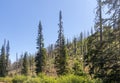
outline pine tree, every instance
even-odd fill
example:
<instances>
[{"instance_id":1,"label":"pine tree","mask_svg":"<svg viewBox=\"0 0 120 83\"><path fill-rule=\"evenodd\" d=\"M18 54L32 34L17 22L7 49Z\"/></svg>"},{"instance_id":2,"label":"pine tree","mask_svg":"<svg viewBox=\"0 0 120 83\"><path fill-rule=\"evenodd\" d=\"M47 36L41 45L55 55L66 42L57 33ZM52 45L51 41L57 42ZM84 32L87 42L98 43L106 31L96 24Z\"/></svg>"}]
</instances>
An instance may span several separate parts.
<instances>
[{"instance_id":1,"label":"pine tree","mask_svg":"<svg viewBox=\"0 0 120 83\"><path fill-rule=\"evenodd\" d=\"M26 51L23 58L23 64L22 65L23 67L21 73L22 74L27 76L28 74L28 57L27 59L28 55Z\"/></svg>"},{"instance_id":2,"label":"pine tree","mask_svg":"<svg viewBox=\"0 0 120 83\"><path fill-rule=\"evenodd\" d=\"M5 77L6 75L6 59L5 50L5 46L3 45L1 49L0 62L0 77Z\"/></svg>"},{"instance_id":3,"label":"pine tree","mask_svg":"<svg viewBox=\"0 0 120 83\"><path fill-rule=\"evenodd\" d=\"M80 41L79 39L80 43L80 52L81 50L80 54L83 55L83 33L81 31L80 36Z\"/></svg>"},{"instance_id":4,"label":"pine tree","mask_svg":"<svg viewBox=\"0 0 120 83\"><path fill-rule=\"evenodd\" d=\"M10 48L9 41L7 42L6 51L6 68L7 66L6 71L7 75L8 74L9 68L9 57L10 53L9 55Z\"/></svg>"},{"instance_id":5,"label":"pine tree","mask_svg":"<svg viewBox=\"0 0 120 83\"><path fill-rule=\"evenodd\" d=\"M56 46L56 52L57 50L55 60L55 65L57 69L57 73L58 75L62 75L67 73L67 53L65 44L65 40L63 32L63 26L62 17L62 13L60 10L59 15L59 22L58 26L59 24L58 38Z\"/></svg>"},{"instance_id":6,"label":"pine tree","mask_svg":"<svg viewBox=\"0 0 120 83\"><path fill-rule=\"evenodd\" d=\"M36 73L38 74L44 71L44 70L46 63L46 51L44 47L44 43L43 40L44 42L42 31L42 26L41 22L39 22L38 31L37 43L37 47L38 51L36 57L35 56L36 68Z\"/></svg>"},{"instance_id":7,"label":"pine tree","mask_svg":"<svg viewBox=\"0 0 120 83\"><path fill-rule=\"evenodd\" d=\"M97 0L98 6L97 8L95 20L96 20L95 27L99 29L98 30L100 33L100 42L101 44L103 40L102 29L103 31L102 27L103 25L102 12L102 1L101 0Z\"/></svg>"},{"instance_id":8,"label":"pine tree","mask_svg":"<svg viewBox=\"0 0 120 83\"><path fill-rule=\"evenodd\" d=\"M3 77L7 76L8 72L9 64L10 64L9 57L9 51L10 47L9 44L9 40L6 47L6 40L4 40L4 44L2 45L0 57L0 76Z\"/></svg>"},{"instance_id":9,"label":"pine tree","mask_svg":"<svg viewBox=\"0 0 120 83\"><path fill-rule=\"evenodd\" d=\"M75 36L73 40L74 48L74 54L77 55L77 38Z\"/></svg>"}]
</instances>

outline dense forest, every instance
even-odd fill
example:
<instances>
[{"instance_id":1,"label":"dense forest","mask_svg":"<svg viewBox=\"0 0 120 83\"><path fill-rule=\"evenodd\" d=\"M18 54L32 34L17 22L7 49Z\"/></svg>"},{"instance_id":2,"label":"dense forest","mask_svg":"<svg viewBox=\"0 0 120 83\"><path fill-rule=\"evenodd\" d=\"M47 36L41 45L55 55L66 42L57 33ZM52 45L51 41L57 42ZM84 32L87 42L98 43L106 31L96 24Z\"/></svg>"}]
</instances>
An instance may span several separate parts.
<instances>
[{"instance_id":1,"label":"dense forest","mask_svg":"<svg viewBox=\"0 0 120 83\"><path fill-rule=\"evenodd\" d=\"M31 54L28 52L26 52L20 55L20 59L16 53L16 61L12 64L10 58L9 59L10 53L10 46L9 41L4 40L4 43L1 48L0 57L0 82L7 83L119 83L120 81L120 0L96 0L97 4L95 16L95 23L94 28L91 28L91 31L81 32L80 31L79 37L75 37L71 40L67 39L64 35L62 11L59 12L58 29L58 39L57 37L56 42L57 43L49 45L46 49L44 46L44 33L41 31L45 28L42 27L42 21L40 21L38 25L38 29L36 45L36 50L35 54Z\"/></svg>"}]
</instances>

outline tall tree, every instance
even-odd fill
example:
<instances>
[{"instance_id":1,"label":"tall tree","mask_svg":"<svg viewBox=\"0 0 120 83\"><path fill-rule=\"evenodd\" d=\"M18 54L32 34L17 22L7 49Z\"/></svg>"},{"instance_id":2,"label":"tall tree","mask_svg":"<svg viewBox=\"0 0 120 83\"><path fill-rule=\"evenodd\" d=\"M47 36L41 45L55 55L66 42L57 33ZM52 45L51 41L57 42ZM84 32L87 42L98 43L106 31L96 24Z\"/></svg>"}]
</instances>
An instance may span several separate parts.
<instances>
[{"instance_id":1,"label":"tall tree","mask_svg":"<svg viewBox=\"0 0 120 83\"><path fill-rule=\"evenodd\" d=\"M23 66L22 64L23 67L21 72L22 74L27 76L28 74L28 57L27 59L28 55L26 51L23 58Z\"/></svg>"},{"instance_id":2,"label":"tall tree","mask_svg":"<svg viewBox=\"0 0 120 83\"><path fill-rule=\"evenodd\" d=\"M7 66L6 71L7 75L8 74L9 68L9 57L10 53L9 55L10 49L9 41L7 42L6 51L6 68Z\"/></svg>"},{"instance_id":3,"label":"tall tree","mask_svg":"<svg viewBox=\"0 0 120 83\"><path fill-rule=\"evenodd\" d=\"M82 52L80 52L82 56L83 54L83 33L81 31L80 36L80 51Z\"/></svg>"},{"instance_id":4,"label":"tall tree","mask_svg":"<svg viewBox=\"0 0 120 83\"><path fill-rule=\"evenodd\" d=\"M59 15L59 22L58 26L59 24L58 38L57 42L55 43L57 43L56 46L56 52L57 50L56 54L57 54L55 58L55 65L57 69L57 73L58 75L62 75L66 73L67 71L67 53L65 44L65 40L63 30L63 26L62 17L62 13L60 10Z\"/></svg>"},{"instance_id":5,"label":"tall tree","mask_svg":"<svg viewBox=\"0 0 120 83\"><path fill-rule=\"evenodd\" d=\"M3 45L1 49L0 62L0 77L5 77L6 75L6 59L5 50L5 46Z\"/></svg>"},{"instance_id":6,"label":"tall tree","mask_svg":"<svg viewBox=\"0 0 120 83\"><path fill-rule=\"evenodd\" d=\"M38 31L37 43L37 47L38 51L36 57L35 56L36 68L36 73L38 74L44 71L44 70L46 63L46 51L44 47L44 42L42 30L42 26L41 22L39 22Z\"/></svg>"},{"instance_id":7,"label":"tall tree","mask_svg":"<svg viewBox=\"0 0 120 83\"><path fill-rule=\"evenodd\" d=\"M6 40L4 40L4 44L2 45L0 57L0 76L3 77L7 75L8 73L9 63L10 65L9 56L9 52L10 46L9 45L9 41L7 42L7 46L6 44Z\"/></svg>"},{"instance_id":8,"label":"tall tree","mask_svg":"<svg viewBox=\"0 0 120 83\"><path fill-rule=\"evenodd\" d=\"M103 39L102 30L103 30L102 27L103 23L102 14L102 4L101 0L97 0L98 7L97 8L95 20L96 20L96 25L95 23L96 29L97 27L100 33L100 42L101 44Z\"/></svg>"},{"instance_id":9,"label":"tall tree","mask_svg":"<svg viewBox=\"0 0 120 83\"><path fill-rule=\"evenodd\" d=\"M74 54L77 55L77 38L75 36L73 40L74 50Z\"/></svg>"}]
</instances>

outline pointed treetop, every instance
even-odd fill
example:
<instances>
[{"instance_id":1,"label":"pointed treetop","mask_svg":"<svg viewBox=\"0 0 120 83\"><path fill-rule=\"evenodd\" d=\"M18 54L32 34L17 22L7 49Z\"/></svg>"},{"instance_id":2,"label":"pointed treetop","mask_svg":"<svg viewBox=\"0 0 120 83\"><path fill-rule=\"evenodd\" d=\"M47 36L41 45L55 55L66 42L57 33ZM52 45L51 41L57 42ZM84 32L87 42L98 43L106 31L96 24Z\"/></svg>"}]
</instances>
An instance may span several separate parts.
<instances>
[{"instance_id":1,"label":"pointed treetop","mask_svg":"<svg viewBox=\"0 0 120 83\"><path fill-rule=\"evenodd\" d=\"M62 11L60 9L59 16L60 21L62 18Z\"/></svg>"}]
</instances>

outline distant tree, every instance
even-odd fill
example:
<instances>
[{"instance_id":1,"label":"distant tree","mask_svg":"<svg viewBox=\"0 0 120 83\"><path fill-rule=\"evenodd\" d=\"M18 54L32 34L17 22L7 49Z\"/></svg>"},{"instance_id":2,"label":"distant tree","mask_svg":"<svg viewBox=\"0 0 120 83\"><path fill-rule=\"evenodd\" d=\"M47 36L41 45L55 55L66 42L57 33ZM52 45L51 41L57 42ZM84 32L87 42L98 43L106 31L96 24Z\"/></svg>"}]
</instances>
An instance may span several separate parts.
<instances>
[{"instance_id":1,"label":"distant tree","mask_svg":"<svg viewBox=\"0 0 120 83\"><path fill-rule=\"evenodd\" d=\"M6 51L6 65L7 69L6 67L6 72L8 75L9 67L9 60L10 62L9 57L10 53L9 55L10 49L9 41L7 42Z\"/></svg>"},{"instance_id":2,"label":"distant tree","mask_svg":"<svg viewBox=\"0 0 120 83\"><path fill-rule=\"evenodd\" d=\"M36 73L38 74L44 71L44 70L46 63L46 52L45 54L46 51L44 47L44 43L43 40L44 42L42 31L42 26L41 22L39 22L38 31L37 43L37 47L38 51L36 57L35 56L36 68Z\"/></svg>"},{"instance_id":3,"label":"distant tree","mask_svg":"<svg viewBox=\"0 0 120 83\"><path fill-rule=\"evenodd\" d=\"M50 58L54 58L53 50L54 50L53 44L51 44L47 47L48 57Z\"/></svg>"},{"instance_id":4,"label":"distant tree","mask_svg":"<svg viewBox=\"0 0 120 83\"><path fill-rule=\"evenodd\" d=\"M74 50L74 54L77 55L77 38L75 36L73 40Z\"/></svg>"},{"instance_id":5,"label":"distant tree","mask_svg":"<svg viewBox=\"0 0 120 83\"><path fill-rule=\"evenodd\" d=\"M83 55L83 32L81 32L80 35L80 41L79 39L80 43L80 52L81 50L80 54Z\"/></svg>"},{"instance_id":6,"label":"distant tree","mask_svg":"<svg viewBox=\"0 0 120 83\"><path fill-rule=\"evenodd\" d=\"M4 44L2 45L0 57L0 77L4 77L8 75L8 71L10 63L9 56L9 48L10 50L9 42L8 42L6 47L6 40L4 40Z\"/></svg>"},{"instance_id":7,"label":"distant tree","mask_svg":"<svg viewBox=\"0 0 120 83\"><path fill-rule=\"evenodd\" d=\"M34 56L30 54L29 59L29 64L30 72L33 76L34 75L35 69L35 57Z\"/></svg>"},{"instance_id":8,"label":"distant tree","mask_svg":"<svg viewBox=\"0 0 120 83\"><path fill-rule=\"evenodd\" d=\"M5 77L6 75L6 59L5 50L5 46L3 45L1 49L0 62L0 77Z\"/></svg>"},{"instance_id":9,"label":"distant tree","mask_svg":"<svg viewBox=\"0 0 120 83\"><path fill-rule=\"evenodd\" d=\"M65 40L63 32L63 26L62 17L62 13L60 10L59 15L59 22L58 26L59 24L58 38L58 39L56 43L56 52L57 50L55 60L55 65L57 69L57 74L60 75L66 74L67 70L67 56L68 58L65 44Z\"/></svg>"},{"instance_id":10,"label":"distant tree","mask_svg":"<svg viewBox=\"0 0 120 83\"><path fill-rule=\"evenodd\" d=\"M22 74L27 76L28 74L28 65L29 67L28 62L28 57L27 59L28 55L26 51L23 58L23 66L22 64L23 67L21 72Z\"/></svg>"},{"instance_id":11,"label":"distant tree","mask_svg":"<svg viewBox=\"0 0 120 83\"><path fill-rule=\"evenodd\" d=\"M93 35L93 28L91 28L91 35Z\"/></svg>"}]
</instances>

